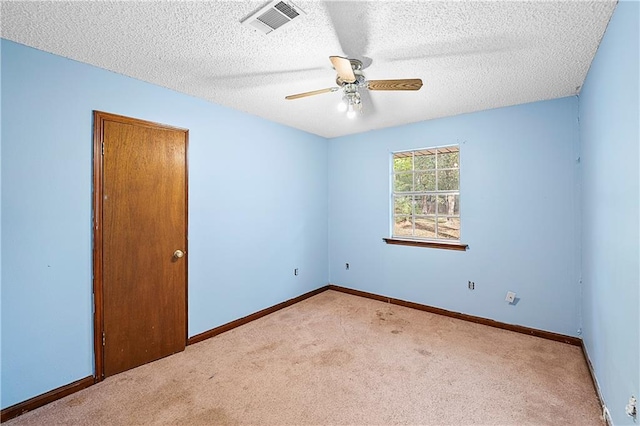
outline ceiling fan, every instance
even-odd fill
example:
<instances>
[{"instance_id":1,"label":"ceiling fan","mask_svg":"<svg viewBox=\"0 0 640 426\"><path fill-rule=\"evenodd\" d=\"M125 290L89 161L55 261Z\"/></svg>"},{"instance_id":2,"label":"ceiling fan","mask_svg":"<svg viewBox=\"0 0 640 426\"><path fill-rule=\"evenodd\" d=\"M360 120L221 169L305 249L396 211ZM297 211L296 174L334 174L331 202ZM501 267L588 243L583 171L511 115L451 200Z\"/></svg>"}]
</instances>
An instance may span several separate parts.
<instances>
[{"instance_id":1,"label":"ceiling fan","mask_svg":"<svg viewBox=\"0 0 640 426\"><path fill-rule=\"evenodd\" d=\"M405 90L418 91L423 84L421 79L372 80L367 80L362 72L363 66L361 61L357 59L352 59L336 56L331 56L330 60L337 73L336 83L339 87L334 87L306 92L286 96L285 99L292 100L325 93L335 92L342 89L344 94L342 101L338 107L341 112L346 111L349 118L354 118L362 108L361 90Z\"/></svg>"}]
</instances>

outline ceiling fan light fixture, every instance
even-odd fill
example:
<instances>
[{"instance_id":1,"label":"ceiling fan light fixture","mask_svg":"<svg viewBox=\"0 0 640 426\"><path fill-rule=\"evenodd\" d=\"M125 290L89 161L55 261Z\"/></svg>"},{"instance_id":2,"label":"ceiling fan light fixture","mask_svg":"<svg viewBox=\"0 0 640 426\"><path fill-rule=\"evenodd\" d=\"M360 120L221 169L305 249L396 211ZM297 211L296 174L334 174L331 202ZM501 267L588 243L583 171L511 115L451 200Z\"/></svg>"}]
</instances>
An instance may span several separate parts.
<instances>
[{"instance_id":1,"label":"ceiling fan light fixture","mask_svg":"<svg viewBox=\"0 0 640 426\"><path fill-rule=\"evenodd\" d=\"M338 110L342 112L346 111L348 119L352 119L356 117L357 113L360 113L362 109L362 103L360 94L356 85L349 84L342 87L345 93L339 105L338 103Z\"/></svg>"},{"instance_id":2,"label":"ceiling fan light fixture","mask_svg":"<svg viewBox=\"0 0 640 426\"><path fill-rule=\"evenodd\" d=\"M343 97L341 101L337 106L337 108L339 112L346 112L348 108L348 99L347 101L346 97Z\"/></svg>"}]
</instances>

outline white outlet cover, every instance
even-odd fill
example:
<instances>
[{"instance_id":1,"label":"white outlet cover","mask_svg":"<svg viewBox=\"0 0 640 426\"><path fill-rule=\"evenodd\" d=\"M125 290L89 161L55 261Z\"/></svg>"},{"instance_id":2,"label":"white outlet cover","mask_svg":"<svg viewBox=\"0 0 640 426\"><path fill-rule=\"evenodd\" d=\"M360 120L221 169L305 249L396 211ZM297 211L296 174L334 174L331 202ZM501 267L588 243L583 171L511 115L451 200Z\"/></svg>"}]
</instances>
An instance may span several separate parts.
<instances>
[{"instance_id":1,"label":"white outlet cover","mask_svg":"<svg viewBox=\"0 0 640 426\"><path fill-rule=\"evenodd\" d=\"M515 299L516 295L516 293L514 292L508 291L505 300L506 301L510 303L513 303Z\"/></svg>"}]
</instances>

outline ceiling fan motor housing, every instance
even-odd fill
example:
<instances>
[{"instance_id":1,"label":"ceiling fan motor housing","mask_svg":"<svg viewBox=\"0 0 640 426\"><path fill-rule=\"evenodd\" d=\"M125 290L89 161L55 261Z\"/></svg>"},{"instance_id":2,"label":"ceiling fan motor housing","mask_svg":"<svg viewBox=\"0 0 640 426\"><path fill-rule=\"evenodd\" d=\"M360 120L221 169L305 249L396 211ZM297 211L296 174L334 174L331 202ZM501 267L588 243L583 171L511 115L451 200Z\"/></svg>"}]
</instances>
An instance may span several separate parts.
<instances>
[{"instance_id":1,"label":"ceiling fan motor housing","mask_svg":"<svg viewBox=\"0 0 640 426\"><path fill-rule=\"evenodd\" d=\"M349 59L353 72L356 78L356 81L352 83L343 81L339 74L336 78L336 84L339 86L343 86L347 84L356 84L359 86L365 86L366 80L362 71L363 64L360 60L356 59Z\"/></svg>"}]
</instances>

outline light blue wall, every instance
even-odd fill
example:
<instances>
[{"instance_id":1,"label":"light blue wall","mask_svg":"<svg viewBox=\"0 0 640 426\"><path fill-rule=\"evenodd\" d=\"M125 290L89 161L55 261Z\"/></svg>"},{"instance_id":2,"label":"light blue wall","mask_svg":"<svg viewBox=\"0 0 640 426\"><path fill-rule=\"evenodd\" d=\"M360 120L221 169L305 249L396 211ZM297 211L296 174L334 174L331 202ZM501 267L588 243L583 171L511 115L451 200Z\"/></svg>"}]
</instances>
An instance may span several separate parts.
<instances>
[{"instance_id":1,"label":"light blue wall","mask_svg":"<svg viewBox=\"0 0 640 426\"><path fill-rule=\"evenodd\" d=\"M329 144L329 243L330 277L332 283L459 312L575 336L578 328L579 282L577 156L578 142L577 99L573 97L464 115L334 139ZM461 240L470 246L465 252L384 244L381 238L389 236L389 164L391 151L446 145L460 143L461 161ZM504 301L507 290L515 291L520 300L514 307ZM471 292L467 287L467 280L475 281L476 289ZM350 262L350 270L345 270L345 262Z\"/></svg>"},{"instance_id":2,"label":"light blue wall","mask_svg":"<svg viewBox=\"0 0 640 426\"><path fill-rule=\"evenodd\" d=\"M327 284L327 140L143 82L2 40L2 130L2 210L2 353L1 404L3 408L93 374L91 281L92 110L100 110L190 129L189 158L189 335L194 335ZM293 268L300 267L300 276L294 277Z\"/></svg>"},{"instance_id":3,"label":"light blue wall","mask_svg":"<svg viewBox=\"0 0 640 426\"><path fill-rule=\"evenodd\" d=\"M640 5L636 2L619 2L591 67L580 95L580 126L583 224L582 231L583 326L585 343L607 406L616 425L633 424L632 419L624 414L624 407L631 395L640 396L640 373L639 246L639 185L640 181L639 166L639 97Z\"/></svg>"}]
</instances>

